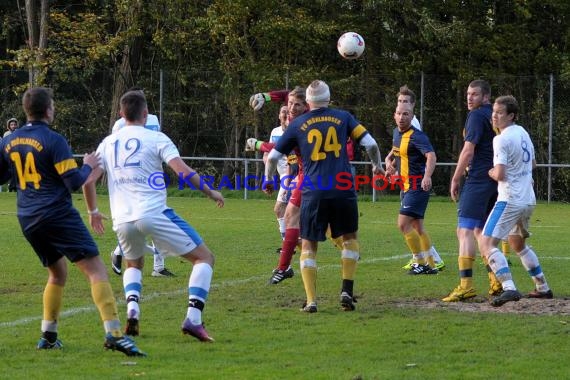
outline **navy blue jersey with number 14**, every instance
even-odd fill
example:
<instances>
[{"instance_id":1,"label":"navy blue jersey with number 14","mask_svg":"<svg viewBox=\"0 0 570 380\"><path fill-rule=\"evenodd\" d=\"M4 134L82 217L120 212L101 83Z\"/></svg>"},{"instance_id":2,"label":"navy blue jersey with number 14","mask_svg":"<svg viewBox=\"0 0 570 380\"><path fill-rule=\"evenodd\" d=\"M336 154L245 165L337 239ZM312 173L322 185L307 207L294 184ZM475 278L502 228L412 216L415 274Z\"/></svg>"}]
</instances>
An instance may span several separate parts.
<instances>
[{"instance_id":1,"label":"navy blue jersey with number 14","mask_svg":"<svg viewBox=\"0 0 570 380\"><path fill-rule=\"evenodd\" d=\"M24 230L31 230L41 222L65 213L72 207L71 191L79 189L91 171L90 166L84 166L79 169L65 138L58 133L50 129L48 125L42 122L30 122L20 128L2 141L0 159L0 178L5 178L6 173L9 169L16 180L18 209L18 217Z\"/></svg>"},{"instance_id":2,"label":"navy blue jersey with number 14","mask_svg":"<svg viewBox=\"0 0 570 380\"><path fill-rule=\"evenodd\" d=\"M316 199L349 198L356 196L352 180L351 169L346 147L347 141L349 137L356 143L369 132L348 112L343 110L327 108L318 108L295 118L286 130L274 148L280 152L290 152L293 148L298 147L300 151L304 169L304 177L302 185L303 199Z\"/></svg>"}]
</instances>

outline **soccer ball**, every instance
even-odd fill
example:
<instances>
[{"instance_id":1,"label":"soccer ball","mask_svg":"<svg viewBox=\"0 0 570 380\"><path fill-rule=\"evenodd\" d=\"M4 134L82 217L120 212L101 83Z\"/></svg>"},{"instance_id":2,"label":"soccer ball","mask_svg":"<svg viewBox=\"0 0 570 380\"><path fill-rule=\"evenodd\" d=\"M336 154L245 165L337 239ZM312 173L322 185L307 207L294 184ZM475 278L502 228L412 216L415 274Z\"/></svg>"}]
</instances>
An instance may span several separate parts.
<instances>
[{"instance_id":1,"label":"soccer ball","mask_svg":"<svg viewBox=\"0 0 570 380\"><path fill-rule=\"evenodd\" d=\"M351 60L359 58L362 54L365 48L365 43L363 38L358 33L352 32L347 32L339 37L337 44L337 48L339 53L343 58Z\"/></svg>"}]
</instances>

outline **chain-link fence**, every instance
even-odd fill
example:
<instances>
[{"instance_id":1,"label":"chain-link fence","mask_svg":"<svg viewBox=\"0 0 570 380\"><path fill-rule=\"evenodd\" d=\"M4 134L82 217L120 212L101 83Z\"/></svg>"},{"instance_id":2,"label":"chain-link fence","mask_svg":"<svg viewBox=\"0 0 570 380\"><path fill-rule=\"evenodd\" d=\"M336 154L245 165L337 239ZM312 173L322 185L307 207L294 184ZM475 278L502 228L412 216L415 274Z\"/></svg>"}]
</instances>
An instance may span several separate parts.
<instances>
[{"instance_id":1,"label":"chain-link fence","mask_svg":"<svg viewBox=\"0 0 570 380\"><path fill-rule=\"evenodd\" d=\"M261 155L249 155L243 151L246 137L268 138L270 132L278 123L279 105L266 105L261 112L254 113L248 105L249 96L254 93L308 84L312 78L307 78L301 72L285 72L282 81L271 88L260 88L257 84L240 82L216 72L193 71L138 73L131 84L144 89L148 99L150 112L158 114L164 131L177 145L182 155L190 157L218 157L222 160L197 160L190 162L197 170L219 177L234 178L245 173L244 158L259 159ZM404 78L383 76L370 72L370 68L358 67L342 78L328 78L326 71L317 76L330 84L333 105L351 110L376 138L384 155L390 150L396 94L401 85L406 84L417 94L416 112L437 153L439 165L434 176L434 193L447 196L450 177L462 145L462 129L467 113L465 94L469 81L460 81L456 78L418 73L414 76ZM554 77L544 76L502 76L495 78L486 78L492 84L493 97L510 93L518 99L521 109L518 122L529 131L535 145L539 167L535 173L535 189L540 200L568 201L570 196L566 190L570 182L570 132L568 126L570 115L570 89ZM88 81L77 75L48 73L44 85L54 88L56 104L56 118L53 127L66 136L76 154L92 150L110 132L110 127L118 115L111 115L114 85L118 73L108 72L93 73ZM1 121L16 117L23 122L20 97L27 85L28 72L0 71ZM262 175L262 163L252 161L248 170L255 175ZM368 175L370 168L366 165L357 165L358 174ZM363 184L361 194L372 195L372 187Z\"/></svg>"}]
</instances>

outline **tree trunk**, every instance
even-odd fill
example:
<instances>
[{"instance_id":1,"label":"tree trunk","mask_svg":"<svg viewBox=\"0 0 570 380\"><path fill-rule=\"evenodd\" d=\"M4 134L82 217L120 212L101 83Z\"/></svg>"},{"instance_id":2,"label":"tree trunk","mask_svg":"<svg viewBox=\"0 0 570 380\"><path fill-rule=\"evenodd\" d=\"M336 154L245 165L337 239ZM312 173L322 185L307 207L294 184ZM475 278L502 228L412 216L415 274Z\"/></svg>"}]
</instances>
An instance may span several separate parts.
<instances>
[{"instance_id":1,"label":"tree trunk","mask_svg":"<svg viewBox=\"0 0 570 380\"><path fill-rule=\"evenodd\" d=\"M33 53L29 68L29 83L30 87L36 86L43 81L40 75L45 58L44 53L48 43L48 33L49 11L50 9L49 0L40 0L39 17L38 16L38 0L26 0L25 5L28 34L28 47Z\"/></svg>"}]
</instances>

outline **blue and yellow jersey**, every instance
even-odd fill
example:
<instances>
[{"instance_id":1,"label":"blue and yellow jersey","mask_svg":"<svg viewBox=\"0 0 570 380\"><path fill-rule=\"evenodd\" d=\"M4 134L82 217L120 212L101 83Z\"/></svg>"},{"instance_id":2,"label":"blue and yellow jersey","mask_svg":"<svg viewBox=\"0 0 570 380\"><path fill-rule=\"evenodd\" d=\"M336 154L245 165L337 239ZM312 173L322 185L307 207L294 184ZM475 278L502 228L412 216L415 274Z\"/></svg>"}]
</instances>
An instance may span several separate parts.
<instances>
[{"instance_id":1,"label":"blue and yellow jersey","mask_svg":"<svg viewBox=\"0 0 570 380\"><path fill-rule=\"evenodd\" d=\"M356 143L369 132L350 113L343 110L326 108L319 108L297 117L291 123L275 147L278 152L290 152L293 148L298 147L304 171L303 197L313 198L318 197L323 199L328 198L351 197L355 196L355 191L350 181L351 169L346 147L348 136ZM338 181L339 172L347 181Z\"/></svg>"},{"instance_id":2,"label":"blue and yellow jersey","mask_svg":"<svg viewBox=\"0 0 570 380\"><path fill-rule=\"evenodd\" d=\"M467 168L468 175L467 178L470 181L482 181L486 182L492 179L488 176L488 172L493 166L493 139L496 135L496 131L493 129L491 121L492 111L492 104L485 104L480 107L469 112L465 124L463 132L464 137L464 141L468 141L475 145L473 157Z\"/></svg>"},{"instance_id":3,"label":"blue and yellow jersey","mask_svg":"<svg viewBox=\"0 0 570 380\"><path fill-rule=\"evenodd\" d=\"M411 189L420 189L422 180L425 170L427 160L425 154L434 151L427 135L413 126L404 132L400 132L396 127L393 132L393 153L396 160L397 168L402 181L404 185L404 191Z\"/></svg>"},{"instance_id":4,"label":"blue and yellow jersey","mask_svg":"<svg viewBox=\"0 0 570 380\"><path fill-rule=\"evenodd\" d=\"M91 171L88 166L80 170L64 137L51 129L44 122L32 122L25 125L3 140L0 146L1 150L0 159L0 172L11 171L11 175L15 178L17 192L18 216L23 229L28 230L32 229L42 221L62 214L72 206L71 192L80 188Z\"/></svg>"}]
</instances>

